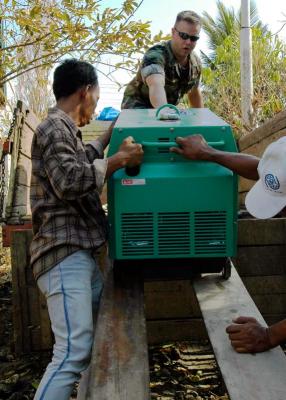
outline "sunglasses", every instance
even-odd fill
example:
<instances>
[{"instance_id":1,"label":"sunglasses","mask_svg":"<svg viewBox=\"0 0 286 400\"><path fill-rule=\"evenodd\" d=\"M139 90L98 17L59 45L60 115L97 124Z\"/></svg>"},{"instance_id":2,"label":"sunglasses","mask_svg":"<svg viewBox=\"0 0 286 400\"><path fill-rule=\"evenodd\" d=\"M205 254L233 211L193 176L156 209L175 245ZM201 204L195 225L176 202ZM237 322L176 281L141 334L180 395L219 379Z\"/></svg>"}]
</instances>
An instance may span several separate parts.
<instances>
[{"instance_id":1,"label":"sunglasses","mask_svg":"<svg viewBox=\"0 0 286 400\"><path fill-rule=\"evenodd\" d=\"M174 28L176 32L177 32L181 39L186 40L190 39L193 43L194 42L198 41L200 37L195 35L190 35L184 32L178 31L177 28Z\"/></svg>"}]
</instances>

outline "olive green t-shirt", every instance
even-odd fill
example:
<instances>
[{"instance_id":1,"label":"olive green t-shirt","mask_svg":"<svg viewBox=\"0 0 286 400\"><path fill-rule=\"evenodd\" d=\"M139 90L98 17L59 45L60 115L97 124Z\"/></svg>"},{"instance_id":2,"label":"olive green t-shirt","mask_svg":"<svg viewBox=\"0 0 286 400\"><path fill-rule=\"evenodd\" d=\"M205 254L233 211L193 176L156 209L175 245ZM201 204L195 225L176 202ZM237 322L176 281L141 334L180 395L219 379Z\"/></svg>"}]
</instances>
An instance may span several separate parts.
<instances>
[{"instance_id":1,"label":"olive green t-shirt","mask_svg":"<svg viewBox=\"0 0 286 400\"><path fill-rule=\"evenodd\" d=\"M165 89L168 103L176 105L182 96L193 88L199 86L201 74L201 62L196 53L192 52L189 57L189 62L186 68L182 68L175 58L171 46L171 40L151 47L146 53L136 75L130 83L126 87L122 103L122 109L133 108L153 108L149 98L149 89L146 83L146 78L153 74L162 74L165 78Z\"/></svg>"}]
</instances>

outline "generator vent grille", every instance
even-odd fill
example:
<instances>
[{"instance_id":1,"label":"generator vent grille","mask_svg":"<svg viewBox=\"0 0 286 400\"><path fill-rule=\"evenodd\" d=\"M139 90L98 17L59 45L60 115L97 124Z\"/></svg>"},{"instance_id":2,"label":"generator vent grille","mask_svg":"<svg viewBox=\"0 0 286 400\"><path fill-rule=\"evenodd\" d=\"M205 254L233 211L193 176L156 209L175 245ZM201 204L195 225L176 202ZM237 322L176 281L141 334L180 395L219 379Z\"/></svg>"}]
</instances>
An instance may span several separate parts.
<instances>
[{"instance_id":1,"label":"generator vent grille","mask_svg":"<svg viewBox=\"0 0 286 400\"><path fill-rule=\"evenodd\" d=\"M195 254L221 254L226 252L226 232L227 216L226 211L210 211L206 212L195 212L194 218L195 222L194 232L195 236Z\"/></svg>"},{"instance_id":2,"label":"generator vent grille","mask_svg":"<svg viewBox=\"0 0 286 400\"><path fill-rule=\"evenodd\" d=\"M181 255L190 255L190 213L186 212L175 212L173 213L158 213L158 255L168 255L172 256Z\"/></svg>"},{"instance_id":3,"label":"generator vent grille","mask_svg":"<svg viewBox=\"0 0 286 400\"><path fill-rule=\"evenodd\" d=\"M122 254L125 256L134 256L138 255L147 256L153 255L154 248L153 229L153 213L123 213L121 216L122 240Z\"/></svg>"}]
</instances>

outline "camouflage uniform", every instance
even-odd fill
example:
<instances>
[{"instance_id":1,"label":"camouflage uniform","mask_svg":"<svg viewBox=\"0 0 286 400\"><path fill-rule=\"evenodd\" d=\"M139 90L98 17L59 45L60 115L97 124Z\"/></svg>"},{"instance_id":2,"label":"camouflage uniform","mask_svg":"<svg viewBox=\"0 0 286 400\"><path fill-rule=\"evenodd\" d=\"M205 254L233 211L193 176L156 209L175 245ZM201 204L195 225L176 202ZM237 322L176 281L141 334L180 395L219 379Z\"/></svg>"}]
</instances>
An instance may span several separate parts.
<instances>
[{"instance_id":1,"label":"camouflage uniform","mask_svg":"<svg viewBox=\"0 0 286 400\"><path fill-rule=\"evenodd\" d=\"M176 105L181 97L193 88L199 86L201 71L201 63L199 58L193 51L189 57L189 66L185 68L181 67L176 60L171 47L171 40L151 47L145 54L143 60L135 77L126 87L121 107L122 109L131 108L153 108L149 98L149 89L146 83L146 78L153 74L162 74L165 78L165 89L168 103Z\"/></svg>"}]
</instances>

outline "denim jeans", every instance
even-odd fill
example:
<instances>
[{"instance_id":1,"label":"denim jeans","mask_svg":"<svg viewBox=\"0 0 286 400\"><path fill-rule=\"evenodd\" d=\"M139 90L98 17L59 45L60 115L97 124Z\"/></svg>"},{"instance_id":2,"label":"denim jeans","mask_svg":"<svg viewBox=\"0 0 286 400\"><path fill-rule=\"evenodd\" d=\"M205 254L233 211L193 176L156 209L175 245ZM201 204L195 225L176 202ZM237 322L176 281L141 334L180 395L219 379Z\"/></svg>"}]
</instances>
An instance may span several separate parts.
<instances>
[{"instance_id":1,"label":"denim jeans","mask_svg":"<svg viewBox=\"0 0 286 400\"><path fill-rule=\"evenodd\" d=\"M90 359L93 339L93 314L98 306L103 285L100 271L89 250L79 250L69 256L49 271L39 277L37 284L47 300L48 309L55 340L52 359L45 372L33 400L69 400L75 382L79 380L81 373L88 367Z\"/></svg>"}]
</instances>

